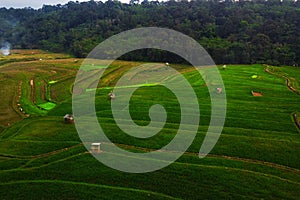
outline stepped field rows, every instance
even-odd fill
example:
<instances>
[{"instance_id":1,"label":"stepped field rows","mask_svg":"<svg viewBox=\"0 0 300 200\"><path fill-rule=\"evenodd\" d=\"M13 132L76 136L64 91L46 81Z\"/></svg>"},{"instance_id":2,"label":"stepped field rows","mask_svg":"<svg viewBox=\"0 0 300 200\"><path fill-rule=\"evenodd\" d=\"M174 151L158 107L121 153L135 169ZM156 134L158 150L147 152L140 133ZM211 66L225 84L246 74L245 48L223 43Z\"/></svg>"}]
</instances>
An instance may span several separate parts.
<instances>
[{"instance_id":1,"label":"stepped field rows","mask_svg":"<svg viewBox=\"0 0 300 200\"><path fill-rule=\"evenodd\" d=\"M296 67L267 67L271 73L266 72L266 65L228 65L225 71L219 67L225 86L228 103L226 121L221 137L210 155L203 159L199 159L198 152L208 127L210 118L210 100L206 86L201 76L189 66L181 65L174 65L190 82L197 94L201 112L200 126L196 138L186 153L174 163L162 170L145 174L128 174L111 169L100 163L84 148L73 124L63 124L63 116L68 113L72 113L72 86L82 61L62 54L53 54L37 50L15 50L11 56L0 58L0 89L1 93L0 116L0 195L2 199L22 198L31 199L36 197L69 199L80 198L125 199L191 199L210 198L295 199L300 195L300 132L295 124L292 114L300 112L300 95L288 89L285 77L290 78L292 87L299 91L300 69ZM96 108L99 122L112 142L129 151L142 153L158 149L170 142L176 134L180 121L180 112L179 105L173 93L158 84L141 87L132 96L130 107L131 115L136 124L145 125L149 123L149 109L155 102L164 106L169 116L163 131L148 140L133 138L122 132L113 119L108 94L120 76L130 69L141 64L137 62L115 61L103 76L96 92ZM52 103L56 106L48 110L38 106L45 103ZM252 90L261 92L263 97L255 97L251 95ZM22 81L21 91L18 89Z\"/></svg>"}]
</instances>

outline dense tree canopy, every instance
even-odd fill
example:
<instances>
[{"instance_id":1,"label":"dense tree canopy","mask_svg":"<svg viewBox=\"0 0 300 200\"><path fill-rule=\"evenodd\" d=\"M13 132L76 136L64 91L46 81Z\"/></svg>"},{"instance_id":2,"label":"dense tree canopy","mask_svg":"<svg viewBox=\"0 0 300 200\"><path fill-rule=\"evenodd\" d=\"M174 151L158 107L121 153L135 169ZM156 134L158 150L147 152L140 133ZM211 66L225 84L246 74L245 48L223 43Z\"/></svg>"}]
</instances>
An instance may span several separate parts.
<instances>
[{"instance_id":1,"label":"dense tree canopy","mask_svg":"<svg viewBox=\"0 0 300 200\"><path fill-rule=\"evenodd\" d=\"M130 0L130 4L124 4L118 1L109 0L105 3L96 1L82 2L70 2L64 5L49 6L45 4L42 9L35 10L31 8L15 9L0 8L0 42L10 42L14 48L40 48L57 52L67 52L79 57L83 57L99 43L110 36L132 28L152 26L170 28L186 34L198 41L211 55L217 63L265 63L277 65L296 65L300 63L300 1L284 0L255 0L251 1L245 0L236 1L228 0L194 0L190 1L184 0L179 1L171 0L167 2ZM124 56L124 59L153 60L161 61L174 55L152 50L153 51L143 51Z\"/></svg>"}]
</instances>

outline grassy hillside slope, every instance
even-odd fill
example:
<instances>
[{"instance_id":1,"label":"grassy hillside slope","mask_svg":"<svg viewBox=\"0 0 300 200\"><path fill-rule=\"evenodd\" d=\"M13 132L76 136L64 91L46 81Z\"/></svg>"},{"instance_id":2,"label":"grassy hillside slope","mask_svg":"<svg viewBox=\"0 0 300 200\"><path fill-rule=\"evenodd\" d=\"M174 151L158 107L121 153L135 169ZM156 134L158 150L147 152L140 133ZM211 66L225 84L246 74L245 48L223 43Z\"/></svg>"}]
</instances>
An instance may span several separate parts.
<instances>
[{"instance_id":1,"label":"grassy hillside slope","mask_svg":"<svg viewBox=\"0 0 300 200\"><path fill-rule=\"evenodd\" d=\"M38 51L34 53L26 51L16 51L11 56L0 58L0 62L7 63L0 66L0 193L1 199L124 199L213 199L217 198L252 199L297 199L300 195L300 133L293 120L292 114L300 111L299 101L300 97L297 93L289 90L284 77L291 79L295 90L299 91L300 69L292 67L269 67L269 73L264 65L229 65L225 70L219 69L225 83L228 105L225 126L220 139L210 155L203 159L199 159L198 152L206 132L210 117L210 106L208 93L204 82L197 72L188 66L171 65L184 74L194 88L198 95L201 111L201 122L197 136L190 148L182 157L168 167L155 172L143 174L128 174L111 169L100 163L84 148L73 124L63 124L63 116L68 113L72 113L71 94L73 81L82 61L67 56ZM132 97L130 108L132 117L138 125L144 125L149 123L148 109L155 103L163 104L168 112L168 121L162 132L156 136L146 140L133 138L121 132L112 118L108 96L110 88L97 89L96 108L100 123L110 140L127 150L137 152L146 152L158 149L170 142L175 135L180 122L179 104L173 94L163 86L153 86L139 88ZM107 86L113 86L119 77L129 69L140 64L135 62L115 61L101 81ZM53 103L55 107L48 110L39 106L46 103ZM251 91L261 92L263 96L259 97L252 96Z\"/></svg>"}]
</instances>

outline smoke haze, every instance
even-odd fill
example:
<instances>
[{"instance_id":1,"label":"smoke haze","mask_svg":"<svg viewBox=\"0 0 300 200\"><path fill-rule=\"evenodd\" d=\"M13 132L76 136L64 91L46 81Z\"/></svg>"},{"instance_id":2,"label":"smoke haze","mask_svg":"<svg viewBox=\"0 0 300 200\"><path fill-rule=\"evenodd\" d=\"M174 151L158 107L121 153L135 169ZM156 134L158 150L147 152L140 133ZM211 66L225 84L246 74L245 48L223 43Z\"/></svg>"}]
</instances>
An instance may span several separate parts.
<instances>
[{"instance_id":1,"label":"smoke haze","mask_svg":"<svg viewBox=\"0 0 300 200\"><path fill-rule=\"evenodd\" d=\"M0 50L2 54L2 55L7 56L10 54L11 47L10 43L6 42L5 41L4 46L3 44Z\"/></svg>"}]
</instances>

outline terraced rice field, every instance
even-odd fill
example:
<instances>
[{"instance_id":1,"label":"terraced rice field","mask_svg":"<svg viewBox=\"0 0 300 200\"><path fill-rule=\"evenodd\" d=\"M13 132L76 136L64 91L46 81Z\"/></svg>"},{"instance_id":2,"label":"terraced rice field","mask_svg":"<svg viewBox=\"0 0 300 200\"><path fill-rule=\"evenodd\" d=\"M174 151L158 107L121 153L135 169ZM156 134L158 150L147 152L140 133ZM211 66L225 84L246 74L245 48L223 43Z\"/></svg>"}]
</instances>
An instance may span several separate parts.
<instances>
[{"instance_id":1,"label":"terraced rice field","mask_svg":"<svg viewBox=\"0 0 300 200\"><path fill-rule=\"evenodd\" d=\"M201 111L200 127L192 145L182 157L168 167L158 171L142 174L130 174L111 169L97 161L83 146L74 124L64 124L63 116L68 113L72 113L71 95L73 82L80 66L81 60L37 50L15 51L11 56L0 58L0 89L1 93L0 116L0 199L100 199L213 199L217 198L252 199L297 199L300 195L300 133L291 115L296 112L300 112L299 77L300 68L292 67L269 67L261 65L227 65L226 71L219 68L225 85L228 104L225 126L218 142L211 153L202 160L197 156L210 120L210 105L208 92L204 82L197 72L189 66L170 64L187 78L197 93ZM166 125L158 135L148 139L140 139L131 137L122 132L113 119L108 94L119 78L130 69L143 63L134 62L116 61L107 70L99 83L95 102L99 121L109 139L120 147L129 151L142 153L159 149L170 142L176 134L180 121L180 108L177 100L173 93L162 86L150 83L139 88L132 97L129 107L132 118L139 125L146 125L150 123L149 108L154 104L160 104L164 106L168 114ZM252 96L251 91L260 91L264 96L256 97ZM56 105L51 109L43 109L42 104ZM287 77L295 91L291 91L286 84Z\"/></svg>"}]
</instances>

